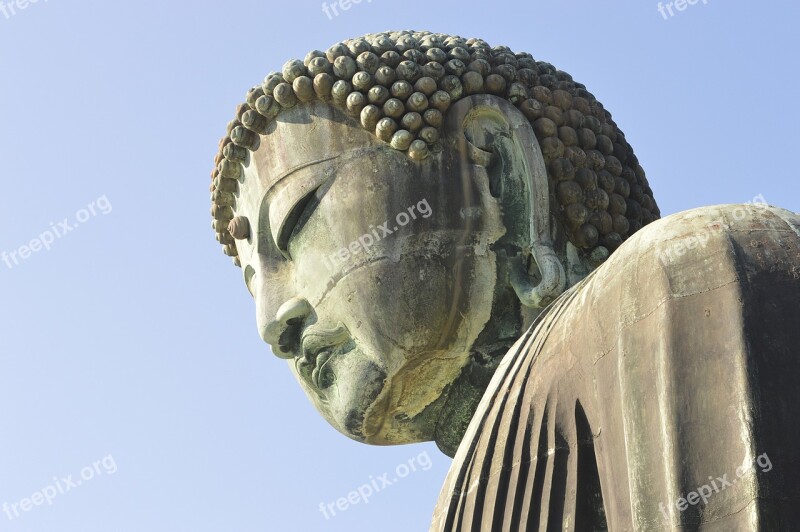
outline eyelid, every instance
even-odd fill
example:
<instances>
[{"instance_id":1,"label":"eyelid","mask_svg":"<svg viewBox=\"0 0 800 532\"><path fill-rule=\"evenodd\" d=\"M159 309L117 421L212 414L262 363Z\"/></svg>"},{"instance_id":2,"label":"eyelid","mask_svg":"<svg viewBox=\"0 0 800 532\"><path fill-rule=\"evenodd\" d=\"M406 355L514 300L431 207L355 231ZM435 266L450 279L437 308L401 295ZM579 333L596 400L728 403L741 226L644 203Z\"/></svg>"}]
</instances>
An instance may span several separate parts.
<instances>
[{"instance_id":1,"label":"eyelid","mask_svg":"<svg viewBox=\"0 0 800 532\"><path fill-rule=\"evenodd\" d=\"M305 163L290 169L282 174L267 190L261 205L267 207L267 213L272 242L278 250L287 260L291 260L288 250L288 244L298 225L305 222L333 183L341 165L351 160L361 161L365 159L374 159L374 154L385 150L394 151L384 145L353 149L345 153L323 158ZM299 208L300 203L311 201ZM316 200L311 199L316 193Z\"/></svg>"},{"instance_id":2,"label":"eyelid","mask_svg":"<svg viewBox=\"0 0 800 532\"><path fill-rule=\"evenodd\" d=\"M317 193L321 187L320 185L301 197L293 207L289 211L285 218L281 222L274 235L276 245L283 254L289 258L288 247L289 242L296 229L303 226L320 203L320 199L316 197Z\"/></svg>"},{"instance_id":3,"label":"eyelid","mask_svg":"<svg viewBox=\"0 0 800 532\"><path fill-rule=\"evenodd\" d=\"M298 205L306 201L322 186L331 181L333 174L330 159L326 159L301 166L290 171L268 189L262 201L262 207L266 207L266 211L272 242L286 259L290 260L287 248L288 241L293 229L303 209L298 209ZM283 228L289 224L290 228ZM321 166L320 163L328 163Z\"/></svg>"}]
</instances>

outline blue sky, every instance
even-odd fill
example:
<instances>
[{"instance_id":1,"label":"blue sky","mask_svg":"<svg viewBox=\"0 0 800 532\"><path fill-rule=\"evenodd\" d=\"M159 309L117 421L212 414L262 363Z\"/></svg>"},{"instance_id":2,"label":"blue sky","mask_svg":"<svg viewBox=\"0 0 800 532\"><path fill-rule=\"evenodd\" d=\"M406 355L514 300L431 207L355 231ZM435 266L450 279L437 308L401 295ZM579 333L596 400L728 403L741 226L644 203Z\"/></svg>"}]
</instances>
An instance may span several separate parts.
<instances>
[{"instance_id":1,"label":"blue sky","mask_svg":"<svg viewBox=\"0 0 800 532\"><path fill-rule=\"evenodd\" d=\"M37 493L57 494L10 519L0 512L0 531L389 531L425 530L450 461L431 444L385 448L360 445L339 435L317 415L281 361L271 355L256 333L254 306L237 270L221 253L210 228L208 178L219 137L248 88L289 59L366 32L409 28L454 33L529 52L571 73L603 102L636 150L664 215L708 204L748 202L756 198L800 212L800 190L794 166L800 119L797 102L797 4L704 0L664 18L652 0L468 3L451 1L408 3L366 0L329 18L318 2L176 1L165 3L40 0L12 12L0 10L0 251L11 252L50 228L62 231L56 240L10 267L0 262L0 502L17 503ZM388 473L392 479L410 460L427 464L374 494L369 501L326 518L318 508Z\"/></svg>"}]
</instances>

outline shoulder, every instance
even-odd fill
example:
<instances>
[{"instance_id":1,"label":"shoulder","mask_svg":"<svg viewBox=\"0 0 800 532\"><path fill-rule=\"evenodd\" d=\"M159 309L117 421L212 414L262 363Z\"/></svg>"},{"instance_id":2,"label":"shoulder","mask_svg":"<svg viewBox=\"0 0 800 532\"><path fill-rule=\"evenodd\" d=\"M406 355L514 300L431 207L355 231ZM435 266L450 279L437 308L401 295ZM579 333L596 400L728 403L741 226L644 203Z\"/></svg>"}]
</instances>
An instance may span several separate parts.
<instances>
[{"instance_id":1,"label":"shoulder","mask_svg":"<svg viewBox=\"0 0 800 532\"><path fill-rule=\"evenodd\" d=\"M663 297L665 292L673 296L684 296L707 291L737 280L742 281L750 273L783 265L790 268L800 262L800 215L764 204L731 204L699 208L674 214L649 224L631 237L601 266L586 280L584 292L592 299L602 299L607 306L609 298L635 297L641 302L653 297Z\"/></svg>"},{"instance_id":2,"label":"shoulder","mask_svg":"<svg viewBox=\"0 0 800 532\"><path fill-rule=\"evenodd\" d=\"M693 262L700 256L707 255L728 247L731 242L753 237L780 240L788 238L793 241L800 237L800 215L761 203L731 204L704 207L673 214L650 224L638 232L615 253L616 261L630 259L632 255L655 254L665 263Z\"/></svg>"}]
</instances>

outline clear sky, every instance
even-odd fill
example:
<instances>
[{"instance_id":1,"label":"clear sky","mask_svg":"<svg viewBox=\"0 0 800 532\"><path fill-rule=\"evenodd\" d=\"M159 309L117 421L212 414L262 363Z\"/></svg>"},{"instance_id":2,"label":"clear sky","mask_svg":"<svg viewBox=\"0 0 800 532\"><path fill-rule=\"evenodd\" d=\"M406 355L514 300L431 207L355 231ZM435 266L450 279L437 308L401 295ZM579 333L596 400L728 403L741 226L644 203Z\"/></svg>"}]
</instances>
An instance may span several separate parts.
<instances>
[{"instance_id":1,"label":"clear sky","mask_svg":"<svg viewBox=\"0 0 800 532\"><path fill-rule=\"evenodd\" d=\"M20 7L5 0L0 15L0 251L12 252L51 228L61 235L10 268L0 261L0 501L17 505L17 513L0 513L0 531L425 531L449 462L432 444L386 448L365 446L341 437L317 415L282 361L272 356L257 334L253 304L237 270L221 252L210 227L208 183L218 140L247 89L289 59L366 32L408 28L453 33L528 52L572 74L604 103L637 151L664 215L708 204L746 202L756 198L799 212L800 200L796 162L800 114L797 96L798 7L795 2L700 1L662 17L654 0L581 1L409 2L365 0L329 18L317 0L132 2L43 0ZM327 520L319 508L388 473L391 480L413 459L418 469Z\"/></svg>"}]
</instances>

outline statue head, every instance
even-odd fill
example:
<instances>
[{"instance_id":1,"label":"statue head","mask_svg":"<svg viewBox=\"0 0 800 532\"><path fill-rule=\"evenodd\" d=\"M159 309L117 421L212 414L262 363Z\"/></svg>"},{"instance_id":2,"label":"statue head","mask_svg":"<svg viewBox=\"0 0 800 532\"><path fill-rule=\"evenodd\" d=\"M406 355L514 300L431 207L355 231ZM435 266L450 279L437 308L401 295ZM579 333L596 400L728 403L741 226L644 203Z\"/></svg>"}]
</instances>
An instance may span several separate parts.
<instances>
[{"instance_id":1,"label":"statue head","mask_svg":"<svg viewBox=\"0 0 800 532\"><path fill-rule=\"evenodd\" d=\"M642 168L611 116L585 87L551 65L480 40L422 32L390 32L349 40L290 62L249 91L221 142L211 183L213 224L224 250L243 271L245 283L255 299L258 330L277 356L284 359L319 412L340 432L359 441L381 445L436 440L442 450L452 455L499 359L547 304L588 274L634 232L660 215Z\"/></svg>"}]
</instances>

